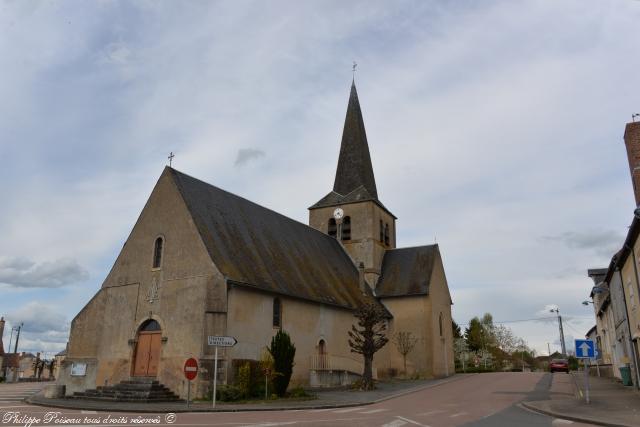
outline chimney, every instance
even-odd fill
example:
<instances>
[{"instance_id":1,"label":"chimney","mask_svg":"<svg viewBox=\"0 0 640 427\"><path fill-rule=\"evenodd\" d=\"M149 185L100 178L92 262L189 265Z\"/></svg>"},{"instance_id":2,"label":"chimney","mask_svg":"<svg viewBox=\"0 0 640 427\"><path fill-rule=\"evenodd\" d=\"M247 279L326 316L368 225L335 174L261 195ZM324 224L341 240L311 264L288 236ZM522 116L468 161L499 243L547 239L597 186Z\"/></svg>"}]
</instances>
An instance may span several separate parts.
<instances>
[{"instance_id":1,"label":"chimney","mask_svg":"<svg viewBox=\"0 0 640 427\"><path fill-rule=\"evenodd\" d=\"M629 164L635 198L636 206L640 205L640 122L631 122L626 124L624 136L624 140L627 152Z\"/></svg>"},{"instance_id":2,"label":"chimney","mask_svg":"<svg viewBox=\"0 0 640 427\"><path fill-rule=\"evenodd\" d=\"M358 267L359 275L359 284L360 290L364 295L365 291L365 267L363 262L360 262Z\"/></svg>"},{"instance_id":3,"label":"chimney","mask_svg":"<svg viewBox=\"0 0 640 427\"><path fill-rule=\"evenodd\" d=\"M4 317L0 317L0 355L2 355L6 352L4 352L3 342L4 330L5 322Z\"/></svg>"}]
</instances>

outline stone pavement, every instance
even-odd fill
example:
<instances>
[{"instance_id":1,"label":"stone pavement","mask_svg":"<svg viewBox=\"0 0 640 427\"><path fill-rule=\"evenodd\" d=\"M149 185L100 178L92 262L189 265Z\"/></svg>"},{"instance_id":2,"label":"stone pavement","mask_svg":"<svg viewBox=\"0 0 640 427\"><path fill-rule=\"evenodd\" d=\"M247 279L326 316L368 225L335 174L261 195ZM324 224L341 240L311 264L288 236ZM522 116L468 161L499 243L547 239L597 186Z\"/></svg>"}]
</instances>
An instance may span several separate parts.
<instances>
[{"instance_id":1,"label":"stone pavement","mask_svg":"<svg viewBox=\"0 0 640 427\"><path fill-rule=\"evenodd\" d=\"M318 398L303 400L278 400L262 402L234 403L218 402L214 410L211 401L206 402L200 401L192 402L188 409L185 402L147 403L96 401L81 399L47 399L40 393L25 400L36 405L59 408L76 409L116 412L176 413L181 412L207 412L218 411L223 412L293 410L302 409L318 409L348 407L373 404L420 390L463 379L474 374L457 374L448 378L433 380L408 380L377 383L377 390L366 392L351 390L326 390L314 391Z\"/></svg>"},{"instance_id":2,"label":"stone pavement","mask_svg":"<svg viewBox=\"0 0 640 427\"><path fill-rule=\"evenodd\" d=\"M590 393L590 404L586 403L584 396L584 372L574 372L570 375L555 373L550 393L552 400L522 402L524 407L549 415L569 420L607 426L640 426L640 394L631 387L626 387L610 378L589 377Z\"/></svg>"}]
</instances>

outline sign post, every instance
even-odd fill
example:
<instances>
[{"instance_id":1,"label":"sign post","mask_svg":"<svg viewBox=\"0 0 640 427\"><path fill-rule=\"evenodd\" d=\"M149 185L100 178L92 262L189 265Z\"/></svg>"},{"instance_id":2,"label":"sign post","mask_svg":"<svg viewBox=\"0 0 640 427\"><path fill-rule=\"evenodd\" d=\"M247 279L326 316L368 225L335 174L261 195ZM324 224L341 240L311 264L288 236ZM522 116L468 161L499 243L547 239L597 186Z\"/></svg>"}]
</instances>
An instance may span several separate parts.
<instances>
[{"instance_id":1,"label":"sign post","mask_svg":"<svg viewBox=\"0 0 640 427\"><path fill-rule=\"evenodd\" d=\"M196 378L198 371L198 366L196 358L190 358L185 361L184 368L184 372L186 380L187 378L188 383L187 406L189 409L190 401L190 395L191 381Z\"/></svg>"},{"instance_id":2,"label":"sign post","mask_svg":"<svg viewBox=\"0 0 640 427\"><path fill-rule=\"evenodd\" d=\"M575 339L575 345L576 357L583 359L585 375L585 397L586 403L590 403L589 388L589 359L594 358L595 356L595 346L593 340L586 340Z\"/></svg>"},{"instance_id":3,"label":"sign post","mask_svg":"<svg viewBox=\"0 0 640 427\"><path fill-rule=\"evenodd\" d=\"M217 377L218 355L218 347L232 347L238 342L234 337L222 336L208 336L208 346L215 346L214 364L213 385L212 404L212 408L216 408Z\"/></svg>"}]
</instances>

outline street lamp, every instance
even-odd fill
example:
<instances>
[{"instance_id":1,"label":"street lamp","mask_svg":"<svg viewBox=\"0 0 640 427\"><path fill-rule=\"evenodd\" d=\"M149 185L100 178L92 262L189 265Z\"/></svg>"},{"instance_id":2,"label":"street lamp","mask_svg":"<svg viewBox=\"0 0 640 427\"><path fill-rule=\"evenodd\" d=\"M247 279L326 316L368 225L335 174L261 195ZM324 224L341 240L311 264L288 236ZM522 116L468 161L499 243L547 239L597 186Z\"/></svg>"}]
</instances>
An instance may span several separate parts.
<instances>
[{"instance_id":1,"label":"street lamp","mask_svg":"<svg viewBox=\"0 0 640 427\"><path fill-rule=\"evenodd\" d=\"M563 355L566 355L566 348L563 330L562 322L562 318L559 313L559 309L557 307L554 309L550 309L550 312L554 312L557 314L559 325L560 340L562 352Z\"/></svg>"}]
</instances>

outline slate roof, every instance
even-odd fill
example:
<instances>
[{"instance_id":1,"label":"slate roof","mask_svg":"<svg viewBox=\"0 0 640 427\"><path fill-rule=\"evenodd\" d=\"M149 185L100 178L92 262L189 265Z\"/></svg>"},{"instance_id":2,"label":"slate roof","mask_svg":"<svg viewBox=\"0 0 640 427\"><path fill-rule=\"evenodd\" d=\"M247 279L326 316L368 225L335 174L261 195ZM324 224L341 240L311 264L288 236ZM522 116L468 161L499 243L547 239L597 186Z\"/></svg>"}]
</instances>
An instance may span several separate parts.
<instances>
[{"instance_id":1,"label":"slate roof","mask_svg":"<svg viewBox=\"0 0 640 427\"><path fill-rule=\"evenodd\" d=\"M330 193L310 208L322 207L368 200L376 201L382 207L387 210L379 201L377 191L363 119L355 84L352 83L341 143L341 147L333 189Z\"/></svg>"},{"instance_id":2,"label":"slate roof","mask_svg":"<svg viewBox=\"0 0 640 427\"><path fill-rule=\"evenodd\" d=\"M430 282L435 263L440 256L438 244L407 248L392 249L386 251L383 259L381 276L376 286L376 297L387 297L417 295L429 295Z\"/></svg>"},{"instance_id":3,"label":"slate roof","mask_svg":"<svg viewBox=\"0 0 640 427\"><path fill-rule=\"evenodd\" d=\"M360 291L358 271L347 254L335 239L319 231L245 199L167 167L164 173L170 173L191 214L211 258L214 263L230 283L327 304L353 309L363 303L375 301L367 287L366 296Z\"/></svg>"}]
</instances>

